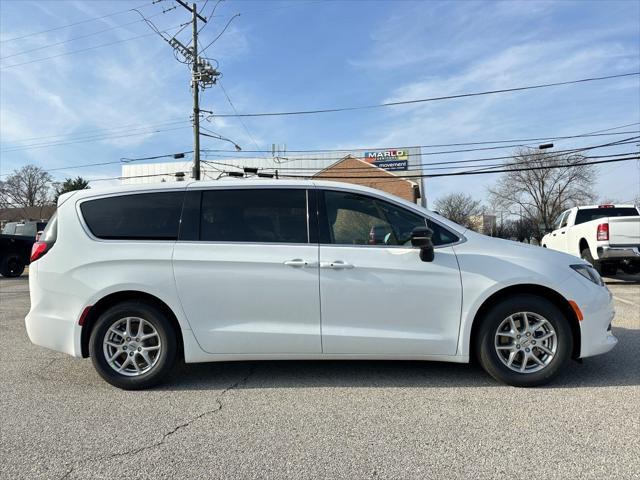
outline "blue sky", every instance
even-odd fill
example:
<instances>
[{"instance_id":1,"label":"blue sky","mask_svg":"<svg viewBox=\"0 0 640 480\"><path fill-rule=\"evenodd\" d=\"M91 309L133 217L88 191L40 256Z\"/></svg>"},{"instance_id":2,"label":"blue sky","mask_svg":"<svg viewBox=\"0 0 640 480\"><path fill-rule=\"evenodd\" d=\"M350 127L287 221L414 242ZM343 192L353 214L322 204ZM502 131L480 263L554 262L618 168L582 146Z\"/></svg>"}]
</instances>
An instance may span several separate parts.
<instances>
[{"instance_id":1,"label":"blue sky","mask_svg":"<svg viewBox=\"0 0 640 480\"><path fill-rule=\"evenodd\" d=\"M370 104L640 71L640 1L508 1L498 2L364 1L224 1L218 6L215 18L202 31L201 43L208 44L234 13L242 13L207 53L219 61L223 84L239 112L274 111ZM128 1L0 1L0 144L0 175L31 162L48 169L190 150L193 138L187 121L192 107L187 67L175 61L170 48L131 11L17 40L13 38L138 6L162 31L188 21L188 13L180 8L161 14L174 2ZM286 144L289 149L404 146L580 134L640 121L640 78L631 78L402 107L300 117L255 118L244 121L260 148L269 148L272 143ZM598 167L598 197L626 202L640 193L640 163L627 162ZM435 179L427 181L430 201L452 191L465 191L483 200L496 175ZM251 150L256 147L236 118L226 118L205 125ZM54 171L56 178L79 175L96 178L120 175L120 165ZM233 112L219 87L205 90L201 107L226 114ZM425 162L492 156L481 152L427 156ZM555 142L558 149L586 146L604 142L602 138ZM203 148L229 148L229 144L206 138ZM120 40L126 41L80 53L66 53ZM639 147L630 145L597 153L630 151ZM77 143L80 138L112 136L105 140ZM54 142L70 144L33 148L35 144ZM60 54L64 55L23 65L17 64ZM179 36L185 43L189 37L188 27ZM212 0L204 8L205 16L214 5Z\"/></svg>"}]
</instances>

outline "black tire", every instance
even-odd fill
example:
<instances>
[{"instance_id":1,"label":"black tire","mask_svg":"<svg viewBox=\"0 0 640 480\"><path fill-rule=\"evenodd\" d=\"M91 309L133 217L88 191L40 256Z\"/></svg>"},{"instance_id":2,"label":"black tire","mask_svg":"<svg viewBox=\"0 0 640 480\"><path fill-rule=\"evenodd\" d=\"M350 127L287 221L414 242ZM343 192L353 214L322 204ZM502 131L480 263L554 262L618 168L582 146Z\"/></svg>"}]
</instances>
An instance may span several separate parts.
<instances>
[{"instance_id":1,"label":"black tire","mask_svg":"<svg viewBox=\"0 0 640 480\"><path fill-rule=\"evenodd\" d=\"M596 262L593 258L590 249L587 247L581 251L581 258L591 264L598 272L598 273L602 274L602 270L600 262Z\"/></svg>"},{"instance_id":2,"label":"black tire","mask_svg":"<svg viewBox=\"0 0 640 480\"><path fill-rule=\"evenodd\" d=\"M534 387L548 383L561 372L570 358L573 347L573 339L571 329L567 319L560 309L547 299L538 296L522 294L502 301L494 306L480 319L481 323L475 339L475 351L479 362L485 370L498 381L517 387ZM495 336L501 323L510 316L520 312L530 312L544 317L552 326L556 333L557 345L555 355L545 367L535 372L525 373L516 372L507 367L500 358L495 346Z\"/></svg>"},{"instance_id":3,"label":"black tire","mask_svg":"<svg viewBox=\"0 0 640 480\"><path fill-rule=\"evenodd\" d=\"M144 389L156 385L164 380L174 366L177 354L177 337L174 327L164 313L153 306L146 303L134 301L126 301L113 306L100 315L91 333L89 344L89 352L95 369L104 380L119 388L127 390L135 390ZM161 346L155 362L149 370L137 376L128 376L117 372L109 363L103 348L103 342L111 326L126 317L136 317L141 318L152 325L157 332ZM126 340L121 339L125 346ZM134 358L139 358L134 354Z\"/></svg>"},{"instance_id":4,"label":"black tire","mask_svg":"<svg viewBox=\"0 0 640 480\"><path fill-rule=\"evenodd\" d=\"M618 265L614 263L603 263L605 264L600 264L600 266L599 273L603 276L615 276L617 273L618 269Z\"/></svg>"},{"instance_id":5,"label":"black tire","mask_svg":"<svg viewBox=\"0 0 640 480\"><path fill-rule=\"evenodd\" d=\"M17 277L21 276L25 268L25 264L23 260L20 255L16 254L9 254L4 257L0 263L0 274L5 277Z\"/></svg>"},{"instance_id":6,"label":"black tire","mask_svg":"<svg viewBox=\"0 0 640 480\"><path fill-rule=\"evenodd\" d=\"M636 263L623 264L622 267L623 272L629 275L635 275L639 273L640 273L640 262L636 262Z\"/></svg>"}]
</instances>

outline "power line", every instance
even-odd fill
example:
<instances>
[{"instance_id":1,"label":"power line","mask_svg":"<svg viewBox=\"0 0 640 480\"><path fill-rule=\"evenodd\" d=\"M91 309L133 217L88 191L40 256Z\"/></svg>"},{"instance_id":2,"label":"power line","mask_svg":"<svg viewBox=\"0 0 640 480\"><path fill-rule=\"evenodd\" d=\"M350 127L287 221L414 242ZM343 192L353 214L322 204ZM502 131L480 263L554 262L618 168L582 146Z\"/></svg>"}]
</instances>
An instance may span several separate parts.
<instances>
[{"instance_id":1,"label":"power line","mask_svg":"<svg viewBox=\"0 0 640 480\"><path fill-rule=\"evenodd\" d=\"M407 148L432 148L451 147L481 145L522 142L535 142L560 140L589 137L603 136L636 133L636 131L619 132L608 134L601 133L637 125L640 125L640 122L627 124L587 133L565 136L556 136L532 138L469 142L443 144L415 145ZM289 153L312 153L333 152L356 151L389 150L397 147L382 146L384 147L361 147L353 148L329 149L286 150ZM243 153L270 153L270 150L244 150ZM232 150L211 150L210 148L209 152L223 152L236 153ZM510 145L505 148L511 148Z\"/></svg>"},{"instance_id":2,"label":"power line","mask_svg":"<svg viewBox=\"0 0 640 480\"><path fill-rule=\"evenodd\" d=\"M8 65L0 67L0 71L6 70L14 67L21 66L60 57L84 52L100 48L114 45L151 36L157 33L153 32L115 41L97 45L77 50L62 53L28 61ZM168 33L167 30L171 30L183 26L181 25L170 27L161 32Z\"/></svg>"},{"instance_id":3,"label":"power line","mask_svg":"<svg viewBox=\"0 0 640 480\"><path fill-rule=\"evenodd\" d=\"M470 149L456 150L449 150L433 152L409 153L406 154L407 157L418 157L470 152L523 147L528 147L524 144L511 144L494 147L483 147ZM338 157L298 157L290 158L288 162L301 161L338 161L344 159L346 155ZM246 157L227 155L217 155L216 153L215 157L220 158L226 158L238 160L247 159L251 161L252 157ZM433 164L463 163L467 160L461 160L457 161L445 161L430 163ZM512 154L507 156L493 157L485 158L493 160L511 158ZM618 132L616 134L621 134L638 133L634 131ZM573 151L573 149L561 150L555 152L564 152ZM216 151L204 149L203 152L207 153ZM297 169L304 169L304 167L291 167ZM312 167L308 170L317 170ZM343 152L349 152L347 149Z\"/></svg>"},{"instance_id":4,"label":"power line","mask_svg":"<svg viewBox=\"0 0 640 480\"><path fill-rule=\"evenodd\" d=\"M470 159L445 161L424 163L413 166L413 169L424 169L424 167L447 165L476 163L485 161L506 160L515 157L512 155L506 155L508 156L486 157L479 159ZM637 140L631 141L624 141L607 144L603 144L586 147L578 147L570 149L558 150L550 154L546 154L547 158L552 158L565 156L586 151L614 146L631 144ZM307 170L316 171L319 169L299 167L281 167L273 167L283 171L290 170L302 171ZM368 171L371 167L355 167L353 168L341 168L340 171Z\"/></svg>"},{"instance_id":5,"label":"power line","mask_svg":"<svg viewBox=\"0 0 640 480\"><path fill-rule=\"evenodd\" d=\"M609 143L556 151L551 154L546 154L546 161L556 158L591 150L621 145L625 145L633 143L640 137L633 138ZM435 165L439 166L444 165L465 164L483 162L495 160L504 160L513 158L513 154L508 156L488 157L477 159L469 159L448 161L434 162L411 166L415 170L420 169L424 170L426 166L430 170L435 168L430 168ZM285 167L276 166L272 167L264 167L260 169L264 170L295 171L312 171L317 172L319 168L291 167ZM340 171L345 172L357 173L361 171L370 171L370 166L365 167L341 168ZM402 177L410 177L413 175L402 175ZM444 167L447 168L462 168L459 166L455 167ZM234 166L235 168L243 168L238 166ZM225 165L232 166L230 163Z\"/></svg>"},{"instance_id":6,"label":"power line","mask_svg":"<svg viewBox=\"0 0 640 480\"><path fill-rule=\"evenodd\" d=\"M0 152L4 153L8 153L20 151L31 150L50 147L92 142L137 136L143 135L147 135L183 129L188 127L173 127L175 128L160 129L156 129L134 133L88 137L89 138L72 141L66 141L55 143L38 144L18 147L2 150Z\"/></svg>"},{"instance_id":7,"label":"power line","mask_svg":"<svg viewBox=\"0 0 640 480\"><path fill-rule=\"evenodd\" d=\"M179 120L168 120L164 122L143 124L125 124L118 127L99 128L97 129L78 132L36 137L31 137L7 143L22 143L35 140L51 139L52 138L69 137L66 140L74 139L77 136L84 137L87 135L95 135L101 132L106 132L116 130L128 130L126 131L136 130L142 128L148 128L190 122L190 120ZM62 138L59 140L61 141L66 139ZM25 146L23 145L14 145L17 146Z\"/></svg>"},{"instance_id":8,"label":"power line","mask_svg":"<svg viewBox=\"0 0 640 480\"><path fill-rule=\"evenodd\" d=\"M619 162L640 159L637 152L631 152L625 155L635 155L635 157L623 158L617 158L606 160L599 160L591 162L581 162L576 164L554 165L512 169L506 168L506 169L487 171L470 171L434 174L427 174L398 177L397 180L416 178L430 178L454 176L460 176L503 173L508 172L529 171L562 168L572 168L586 165L590 165ZM313 178L313 176L305 176L286 174L279 174L280 177L287 178L293 178L306 179ZM388 176L373 176L365 177L359 176L357 180L378 179L389 179ZM318 179L344 179L350 177L338 176L334 177L330 176L324 176ZM396 179L389 180L396 181Z\"/></svg>"},{"instance_id":9,"label":"power line","mask_svg":"<svg viewBox=\"0 0 640 480\"><path fill-rule=\"evenodd\" d=\"M234 117L263 117L282 116L305 115L343 112L415 104L430 102L497 94L502 93L506 93L568 85L606 80L640 75L640 72L627 73L597 77L591 77L574 80L500 89L427 98L383 103L370 105L346 107L340 107L310 110L306 110L275 112L243 113L244 114L216 114L211 111L201 109L202 112L208 113L215 117L223 118Z\"/></svg>"},{"instance_id":10,"label":"power line","mask_svg":"<svg viewBox=\"0 0 640 480\"><path fill-rule=\"evenodd\" d=\"M133 130L137 130L192 122L188 120L168 120L164 122L145 124L124 124L118 127L103 128L78 132L26 138L8 143L23 143L37 140L54 139L51 143L38 143L34 145L10 145L1 152L20 148L26 150L33 146L40 148L51 146L57 146L59 142L74 140L88 140L95 137L102 137L102 133L120 130L126 130L128 134ZM634 131L627 131L604 134L599 133L627 127L640 124L637 122L584 134L564 136L485 141L443 144L417 145L412 148L434 148L439 147L477 145L522 142L531 142L552 141L581 138L638 133ZM389 149L392 147L371 147L365 148L360 147L349 149L288 150L288 153L312 153L358 151L379 150ZM423 156L499 149L523 146L520 144L495 147L433 152L421 152ZM215 149L204 149L203 152L212 153L239 153L235 150ZM271 153L266 150L257 149L255 150L243 150L243 153ZM227 158L245 158L243 157L233 156ZM94 141L99 141L103 138L98 138ZM342 158L335 157L336 161ZM324 160L322 157L316 160Z\"/></svg>"},{"instance_id":11,"label":"power line","mask_svg":"<svg viewBox=\"0 0 640 480\"><path fill-rule=\"evenodd\" d=\"M50 48L83 39L113 30L122 28L138 23L145 21L144 19L139 19L130 22L114 26L87 34L62 41L37 47L8 55L0 57L0 61L1 60L37 51L48 48ZM148 17L148 18L152 18L161 15L166 12L159 12L155 14ZM137 9L132 9L133 12Z\"/></svg>"},{"instance_id":12,"label":"power line","mask_svg":"<svg viewBox=\"0 0 640 480\"><path fill-rule=\"evenodd\" d=\"M174 176L179 173L186 173L183 171L174 171L176 172L171 172L155 174L136 175L130 176L123 176L109 177L99 178L88 180L89 183L98 181L119 180L123 180L135 178L144 178L164 176Z\"/></svg>"},{"instance_id":13,"label":"power line","mask_svg":"<svg viewBox=\"0 0 640 480\"><path fill-rule=\"evenodd\" d=\"M256 151L260 150L260 148L253 136L249 130L246 124L242 119L243 118L238 117L239 121L243 127L247 135L251 140L257 150ZM231 99L226 90L221 82L221 79L218 79L218 84L232 109L236 114L238 113Z\"/></svg>"},{"instance_id":14,"label":"power line","mask_svg":"<svg viewBox=\"0 0 640 480\"><path fill-rule=\"evenodd\" d=\"M170 154L164 154L152 156L132 158L126 157L122 157L119 162L127 163L140 161L153 160L161 158L167 158L171 157L175 159L183 158L185 155L193 153L193 150L178 152Z\"/></svg>"},{"instance_id":15,"label":"power line","mask_svg":"<svg viewBox=\"0 0 640 480\"><path fill-rule=\"evenodd\" d=\"M212 45L225 33L227 29L234 19L240 16L242 14L238 13L233 16L232 16L224 27L221 31L207 46L203 48L200 52L201 55Z\"/></svg>"},{"instance_id":16,"label":"power line","mask_svg":"<svg viewBox=\"0 0 640 480\"><path fill-rule=\"evenodd\" d=\"M124 165L135 162L155 159L172 157L175 159L183 158L185 155L193 153L192 149L187 151L177 152L176 153L136 158L132 158L122 157L120 160L116 161L99 162L76 165L71 165L59 167L45 169L46 172L51 172L68 170L82 168L111 165ZM2 173L0 176L5 176L10 175L10 173Z\"/></svg>"},{"instance_id":17,"label":"power line","mask_svg":"<svg viewBox=\"0 0 640 480\"><path fill-rule=\"evenodd\" d=\"M69 24L60 26L37 32L27 34L0 41L0 43L4 43L23 39L32 36L39 35L50 32L71 27L78 25L95 21L115 16L124 13L132 11L134 9L131 8L123 10L117 11L109 14L96 17L93 17L83 20ZM159 2L154 0L153 2L140 5L134 8L144 8L152 5Z\"/></svg>"},{"instance_id":18,"label":"power line","mask_svg":"<svg viewBox=\"0 0 640 480\"><path fill-rule=\"evenodd\" d=\"M516 171L527 171L558 168L570 168L579 166L627 161L640 159L636 152L628 154L637 156L634 157L619 159L600 160L592 162L583 162L579 164L533 167L528 168L486 172L461 172L446 174L441 174L425 175L425 177L438 177L468 175L475 175ZM186 173L181 171L140 175L125 176L105 177L88 180L89 183L98 181L121 180L136 178L145 178L165 176L173 176L179 173ZM418 178L419 176L411 177L399 177L396 179L389 179L389 177L367 177L370 178L388 179L392 181L401 180L405 180L408 178ZM311 177L306 177L287 175L279 175L285 178L294 178L307 179Z\"/></svg>"}]
</instances>

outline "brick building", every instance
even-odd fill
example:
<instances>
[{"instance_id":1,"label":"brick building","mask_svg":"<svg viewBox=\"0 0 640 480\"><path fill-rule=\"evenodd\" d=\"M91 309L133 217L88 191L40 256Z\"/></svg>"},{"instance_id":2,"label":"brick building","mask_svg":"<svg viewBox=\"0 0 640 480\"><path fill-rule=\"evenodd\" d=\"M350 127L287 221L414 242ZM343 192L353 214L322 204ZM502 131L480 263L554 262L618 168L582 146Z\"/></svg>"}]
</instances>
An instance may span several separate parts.
<instances>
[{"instance_id":1,"label":"brick building","mask_svg":"<svg viewBox=\"0 0 640 480\"><path fill-rule=\"evenodd\" d=\"M355 157L351 155L347 156L317 173L313 178L350 183L378 189L397 196L414 203L417 203L420 197L420 189L417 183L405 178L403 178L391 172ZM365 178L367 177L384 177L382 178Z\"/></svg>"}]
</instances>

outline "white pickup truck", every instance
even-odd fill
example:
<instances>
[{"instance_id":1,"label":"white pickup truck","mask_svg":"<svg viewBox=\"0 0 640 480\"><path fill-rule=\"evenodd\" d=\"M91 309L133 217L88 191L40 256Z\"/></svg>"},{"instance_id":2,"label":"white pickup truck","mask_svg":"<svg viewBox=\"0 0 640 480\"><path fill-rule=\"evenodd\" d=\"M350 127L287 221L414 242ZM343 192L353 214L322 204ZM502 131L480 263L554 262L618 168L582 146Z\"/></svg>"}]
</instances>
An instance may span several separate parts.
<instances>
[{"instance_id":1,"label":"white pickup truck","mask_svg":"<svg viewBox=\"0 0 640 480\"><path fill-rule=\"evenodd\" d=\"M574 207L561 213L557 219L553 230L544 236L541 243L543 247L561 251L580 257L594 265L603 275L614 275L620 267L627 274L635 274L640 272L640 211L634 205L606 205Z\"/></svg>"}]
</instances>

